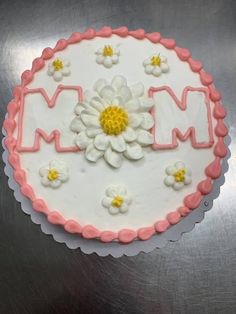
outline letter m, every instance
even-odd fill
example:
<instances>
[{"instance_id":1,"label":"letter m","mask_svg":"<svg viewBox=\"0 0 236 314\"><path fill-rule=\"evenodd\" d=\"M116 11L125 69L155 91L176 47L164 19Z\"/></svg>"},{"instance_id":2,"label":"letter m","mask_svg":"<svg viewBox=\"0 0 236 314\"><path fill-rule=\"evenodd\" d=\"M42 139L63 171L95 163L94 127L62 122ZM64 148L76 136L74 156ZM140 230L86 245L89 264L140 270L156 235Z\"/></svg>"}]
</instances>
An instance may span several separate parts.
<instances>
[{"instance_id":1,"label":"letter m","mask_svg":"<svg viewBox=\"0 0 236 314\"><path fill-rule=\"evenodd\" d=\"M200 88L186 87L183 91L180 101L170 87L166 86L162 86L157 88L151 87L149 90L149 96L153 98L154 104L152 111L155 123L152 130L155 140L153 145L153 149L172 149L178 147L178 140L183 142L190 138L191 143L194 148L206 148L211 147L214 143L212 120L211 105L210 103L208 89L201 87Z\"/></svg>"}]
</instances>

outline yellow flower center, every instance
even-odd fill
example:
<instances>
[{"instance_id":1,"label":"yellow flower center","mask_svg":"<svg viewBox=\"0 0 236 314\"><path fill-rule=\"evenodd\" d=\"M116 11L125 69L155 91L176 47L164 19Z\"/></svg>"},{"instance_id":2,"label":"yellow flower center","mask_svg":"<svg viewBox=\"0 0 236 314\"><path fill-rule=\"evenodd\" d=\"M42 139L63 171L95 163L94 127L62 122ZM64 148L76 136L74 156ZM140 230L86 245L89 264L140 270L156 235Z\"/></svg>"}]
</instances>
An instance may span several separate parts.
<instances>
[{"instance_id":1,"label":"yellow flower center","mask_svg":"<svg viewBox=\"0 0 236 314\"><path fill-rule=\"evenodd\" d=\"M99 119L101 127L106 134L109 135L118 135L124 131L125 131L128 124L128 115L126 111L122 108L117 106L113 106L111 105L101 112L100 115Z\"/></svg>"},{"instance_id":2,"label":"yellow flower center","mask_svg":"<svg viewBox=\"0 0 236 314\"><path fill-rule=\"evenodd\" d=\"M63 67L63 62L59 59L55 59L52 64L54 68L55 71L58 71L62 69Z\"/></svg>"},{"instance_id":3,"label":"yellow flower center","mask_svg":"<svg viewBox=\"0 0 236 314\"><path fill-rule=\"evenodd\" d=\"M117 195L112 201L112 206L119 208L120 208L124 201L124 200L121 196Z\"/></svg>"},{"instance_id":4,"label":"yellow flower center","mask_svg":"<svg viewBox=\"0 0 236 314\"><path fill-rule=\"evenodd\" d=\"M184 182L185 179L186 169L182 168L180 169L173 174L174 177L176 182Z\"/></svg>"},{"instance_id":5,"label":"yellow flower center","mask_svg":"<svg viewBox=\"0 0 236 314\"><path fill-rule=\"evenodd\" d=\"M113 52L114 54L113 49L110 45L105 45L103 51L103 56L105 57L109 56L113 56Z\"/></svg>"},{"instance_id":6,"label":"yellow flower center","mask_svg":"<svg viewBox=\"0 0 236 314\"><path fill-rule=\"evenodd\" d=\"M47 179L48 177L48 180L52 181L56 180L59 176L59 172L55 169L50 169L48 172Z\"/></svg>"},{"instance_id":7,"label":"yellow flower center","mask_svg":"<svg viewBox=\"0 0 236 314\"><path fill-rule=\"evenodd\" d=\"M151 59L151 65L156 66L160 66L161 62L161 59L159 55L157 56L153 56Z\"/></svg>"}]
</instances>

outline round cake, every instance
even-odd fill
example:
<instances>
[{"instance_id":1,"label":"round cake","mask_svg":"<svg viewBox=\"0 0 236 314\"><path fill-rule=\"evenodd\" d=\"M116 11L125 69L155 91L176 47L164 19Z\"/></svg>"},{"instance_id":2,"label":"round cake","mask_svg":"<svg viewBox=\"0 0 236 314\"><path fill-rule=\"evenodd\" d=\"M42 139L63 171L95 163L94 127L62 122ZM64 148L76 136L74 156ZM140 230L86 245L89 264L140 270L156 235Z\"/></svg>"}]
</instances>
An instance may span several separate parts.
<instances>
[{"instance_id":1,"label":"round cake","mask_svg":"<svg viewBox=\"0 0 236 314\"><path fill-rule=\"evenodd\" d=\"M54 48L45 48L41 56L33 61L31 70L25 71L22 75L21 84L14 89L14 98L8 105L8 113L3 125L6 131L5 145L9 154L8 160L14 171L14 178L20 186L21 193L30 199L34 210L44 213L52 224L62 225L67 232L75 233L88 239L95 238L104 242L119 241L123 243L129 243L134 240L147 240L154 234L164 232L200 205L203 197L211 192L214 182L221 174L222 159L227 155L227 148L224 142L227 130L223 120L226 114L221 102L221 96L214 86L212 76L203 70L202 63L193 59L189 50L177 46L175 40L162 37L158 32L146 33L141 29L130 31L125 27L114 29L105 27L98 31L89 28L85 33L73 33L69 39L60 39Z\"/></svg>"}]
</instances>

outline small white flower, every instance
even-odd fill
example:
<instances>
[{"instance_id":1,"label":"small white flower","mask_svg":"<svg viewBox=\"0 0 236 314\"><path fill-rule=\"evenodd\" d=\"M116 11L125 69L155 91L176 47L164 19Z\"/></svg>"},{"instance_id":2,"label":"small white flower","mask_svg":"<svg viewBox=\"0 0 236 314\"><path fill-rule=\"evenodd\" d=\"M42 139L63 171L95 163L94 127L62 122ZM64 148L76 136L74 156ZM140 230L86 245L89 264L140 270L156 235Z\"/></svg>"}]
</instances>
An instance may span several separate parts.
<instances>
[{"instance_id":1,"label":"small white flower","mask_svg":"<svg viewBox=\"0 0 236 314\"><path fill-rule=\"evenodd\" d=\"M157 77L161 75L162 73L166 73L169 71L169 67L167 63L167 59L166 57L159 54L160 55L154 55L145 60L144 59L143 65L145 69L145 73L150 74L151 74Z\"/></svg>"},{"instance_id":2,"label":"small white flower","mask_svg":"<svg viewBox=\"0 0 236 314\"><path fill-rule=\"evenodd\" d=\"M190 184L192 182L191 175L192 177L192 173L190 169L186 167L184 163L180 161L178 162L177 162L172 166L168 166L165 171L167 175L164 180L164 183L168 186L172 187L175 190L179 190L183 188L186 185Z\"/></svg>"},{"instance_id":3,"label":"small white flower","mask_svg":"<svg viewBox=\"0 0 236 314\"><path fill-rule=\"evenodd\" d=\"M85 92L84 98L84 102L77 104L75 110L76 116L71 123L70 129L78 134L75 139L75 142L78 147L85 150L85 157L92 162L96 162L99 158L103 157L108 164L115 168L120 168L123 158L123 156L131 160L140 160L144 155L142 147L148 146L153 144L154 139L150 131L154 124L154 120L152 116L149 112L153 105L152 98L147 98L144 94L144 86L140 83L128 88L126 80L123 76L115 76L110 85L103 79L99 79L95 84L94 88L95 94L91 95Z\"/></svg>"},{"instance_id":4,"label":"small white flower","mask_svg":"<svg viewBox=\"0 0 236 314\"><path fill-rule=\"evenodd\" d=\"M42 178L41 177L41 182L44 186L48 186L54 188L58 188L62 183L67 181L69 178L68 169L67 165L63 162L62 161L52 160L48 165L40 168L39 173Z\"/></svg>"},{"instance_id":5,"label":"small white flower","mask_svg":"<svg viewBox=\"0 0 236 314\"><path fill-rule=\"evenodd\" d=\"M117 64L119 60L119 58L120 52L118 48L115 48L110 45L106 45L102 48L100 48L95 52L97 56L96 58L96 62L99 64L103 64L106 68L111 68L113 64Z\"/></svg>"},{"instance_id":6,"label":"small white flower","mask_svg":"<svg viewBox=\"0 0 236 314\"><path fill-rule=\"evenodd\" d=\"M69 61L58 58L55 58L53 62L49 63L48 68L48 72L47 70L48 75L53 77L55 81L61 81L64 75L65 76L69 76L70 74L70 63Z\"/></svg>"},{"instance_id":7,"label":"small white flower","mask_svg":"<svg viewBox=\"0 0 236 314\"><path fill-rule=\"evenodd\" d=\"M123 186L111 186L107 188L105 192L106 196L103 198L102 203L103 206L108 209L108 210L111 215L115 215L119 213L126 213L132 201L131 197L127 194L127 189Z\"/></svg>"}]
</instances>

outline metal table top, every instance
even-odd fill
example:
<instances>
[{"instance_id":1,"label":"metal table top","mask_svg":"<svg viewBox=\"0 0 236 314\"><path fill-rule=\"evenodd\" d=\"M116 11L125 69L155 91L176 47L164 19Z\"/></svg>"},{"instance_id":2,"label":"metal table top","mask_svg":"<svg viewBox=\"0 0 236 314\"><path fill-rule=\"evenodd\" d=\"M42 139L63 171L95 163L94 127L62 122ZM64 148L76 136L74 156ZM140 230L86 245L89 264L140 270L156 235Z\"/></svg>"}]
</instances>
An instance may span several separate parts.
<instances>
[{"instance_id":1,"label":"metal table top","mask_svg":"<svg viewBox=\"0 0 236 314\"><path fill-rule=\"evenodd\" d=\"M143 28L147 31L159 31L166 37L175 38L179 46L186 47L191 50L194 58L204 61L204 68L214 76L216 87L222 92L223 102L229 113L227 121L230 126L231 144L231 155L226 181L212 209L205 214L205 219L176 243L169 243L165 248L133 257L123 257L116 259L110 256L103 258L94 255L85 255L78 250L70 250L64 245L55 242L52 237L42 233L39 226L32 223L29 217L22 212L7 184L7 179L3 172L3 165L1 161L0 212L0 314L51 313L155 313L207 314L211 313L230 314L236 313L236 192L236 96L236 2L228 0L209 1L205 0L153 1L132 0L60 1L28 1L1 0L0 5L0 84L1 123L4 117L7 103L11 98L11 90L19 81L21 73L30 66L33 59L39 55L44 47L54 45L57 39L67 37L74 31L83 31L89 27L99 28L105 25L116 27L125 25L132 29Z\"/></svg>"}]
</instances>

